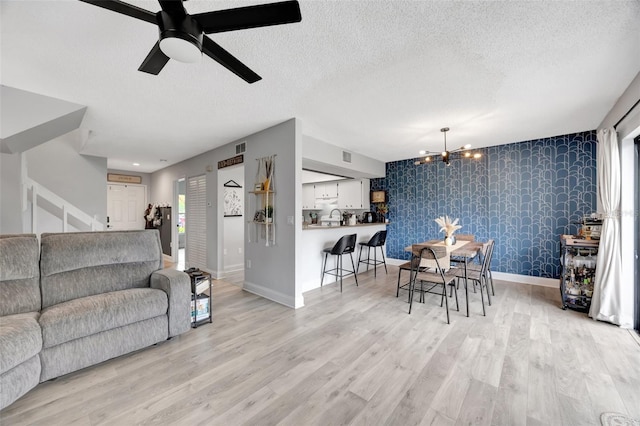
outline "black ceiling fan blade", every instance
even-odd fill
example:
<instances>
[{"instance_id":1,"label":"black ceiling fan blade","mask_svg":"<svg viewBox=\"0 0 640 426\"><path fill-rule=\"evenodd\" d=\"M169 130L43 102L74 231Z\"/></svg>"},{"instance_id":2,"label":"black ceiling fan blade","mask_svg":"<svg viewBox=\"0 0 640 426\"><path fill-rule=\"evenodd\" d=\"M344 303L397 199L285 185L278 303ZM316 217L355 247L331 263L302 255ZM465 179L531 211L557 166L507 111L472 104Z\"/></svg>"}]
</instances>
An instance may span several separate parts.
<instances>
[{"instance_id":1,"label":"black ceiling fan blade","mask_svg":"<svg viewBox=\"0 0 640 426\"><path fill-rule=\"evenodd\" d=\"M142 63L138 70L144 72L151 74L156 75L160 72L169 60L169 59L160 49L159 42L156 43Z\"/></svg>"},{"instance_id":2,"label":"black ceiling fan blade","mask_svg":"<svg viewBox=\"0 0 640 426\"><path fill-rule=\"evenodd\" d=\"M267 26L299 22L301 21L301 15L298 0L289 1L251 6L210 12L192 15L192 16L200 25L205 33L215 33Z\"/></svg>"},{"instance_id":3,"label":"black ceiling fan blade","mask_svg":"<svg viewBox=\"0 0 640 426\"><path fill-rule=\"evenodd\" d=\"M152 23L157 24L156 14L143 9L117 0L79 0L82 2L90 4L129 16L138 19Z\"/></svg>"},{"instance_id":4,"label":"black ceiling fan blade","mask_svg":"<svg viewBox=\"0 0 640 426\"><path fill-rule=\"evenodd\" d=\"M262 79L261 77L216 43L208 37L203 37L203 52L207 55L238 76L249 83L253 83Z\"/></svg>"},{"instance_id":5,"label":"black ceiling fan blade","mask_svg":"<svg viewBox=\"0 0 640 426\"><path fill-rule=\"evenodd\" d=\"M182 18L186 16L186 12L184 8L182 0L159 0L159 3L163 11L166 12L176 18Z\"/></svg>"}]
</instances>

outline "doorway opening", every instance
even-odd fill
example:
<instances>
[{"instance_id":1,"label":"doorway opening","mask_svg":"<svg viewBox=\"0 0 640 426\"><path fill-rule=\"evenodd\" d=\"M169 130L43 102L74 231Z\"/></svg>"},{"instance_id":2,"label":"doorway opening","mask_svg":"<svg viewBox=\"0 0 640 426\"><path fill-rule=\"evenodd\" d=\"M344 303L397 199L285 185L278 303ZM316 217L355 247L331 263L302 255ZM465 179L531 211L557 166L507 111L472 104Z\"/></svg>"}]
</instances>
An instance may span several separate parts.
<instances>
[{"instance_id":1,"label":"doorway opening","mask_svg":"<svg viewBox=\"0 0 640 426\"><path fill-rule=\"evenodd\" d=\"M173 240L178 242L173 249L172 256L177 265L178 270L185 270L185 264L186 231L186 178L180 178L175 183L175 195L174 206L177 206L177 210L174 215L175 219L174 227Z\"/></svg>"},{"instance_id":2,"label":"doorway opening","mask_svg":"<svg viewBox=\"0 0 640 426\"><path fill-rule=\"evenodd\" d=\"M245 230L244 205L246 192L244 174L245 168L243 164L218 169L218 222L219 242L218 253L222 254L219 258L219 270L224 277L234 283L239 283L243 282L244 264L244 236Z\"/></svg>"}]
</instances>

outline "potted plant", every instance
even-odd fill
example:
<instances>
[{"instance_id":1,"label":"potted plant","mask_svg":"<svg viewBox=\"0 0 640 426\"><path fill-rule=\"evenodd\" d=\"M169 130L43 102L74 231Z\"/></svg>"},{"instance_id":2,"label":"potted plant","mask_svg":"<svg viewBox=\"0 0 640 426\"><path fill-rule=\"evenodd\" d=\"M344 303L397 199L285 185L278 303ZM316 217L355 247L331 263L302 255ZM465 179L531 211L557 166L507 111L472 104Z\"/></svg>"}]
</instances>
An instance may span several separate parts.
<instances>
[{"instance_id":1,"label":"potted plant","mask_svg":"<svg viewBox=\"0 0 640 426\"><path fill-rule=\"evenodd\" d=\"M379 203L376 208L379 215L379 222L384 222L385 220L386 215L389 211L388 207L386 203Z\"/></svg>"}]
</instances>

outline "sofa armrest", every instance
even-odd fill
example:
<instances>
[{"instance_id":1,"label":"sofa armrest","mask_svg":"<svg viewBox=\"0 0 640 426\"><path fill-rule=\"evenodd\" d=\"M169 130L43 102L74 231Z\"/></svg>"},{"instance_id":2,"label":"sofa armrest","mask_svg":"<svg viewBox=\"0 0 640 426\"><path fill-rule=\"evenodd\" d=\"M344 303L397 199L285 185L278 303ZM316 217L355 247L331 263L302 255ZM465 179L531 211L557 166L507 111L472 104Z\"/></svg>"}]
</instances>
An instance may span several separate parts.
<instances>
[{"instance_id":1,"label":"sofa armrest","mask_svg":"<svg viewBox=\"0 0 640 426\"><path fill-rule=\"evenodd\" d=\"M152 272L150 284L151 288L163 290L168 295L168 310L169 338L188 331L191 327L191 311L190 307L191 297L191 290L190 279L188 275L182 271L167 269Z\"/></svg>"}]
</instances>

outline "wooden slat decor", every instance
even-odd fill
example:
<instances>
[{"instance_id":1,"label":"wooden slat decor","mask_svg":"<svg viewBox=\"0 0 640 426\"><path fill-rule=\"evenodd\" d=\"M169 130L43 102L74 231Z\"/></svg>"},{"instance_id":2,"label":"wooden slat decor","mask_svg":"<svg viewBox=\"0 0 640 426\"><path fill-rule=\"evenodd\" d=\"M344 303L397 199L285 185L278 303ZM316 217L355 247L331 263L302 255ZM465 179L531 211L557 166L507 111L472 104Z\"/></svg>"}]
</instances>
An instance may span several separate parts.
<instances>
[{"instance_id":1,"label":"wooden slat decor","mask_svg":"<svg viewBox=\"0 0 640 426\"><path fill-rule=\"evenodd\" d=\"M124 183L137 184L141 184L142 180L142 176L127 175L108 173L107 176L107 181L110 182Z\"/></svg>"}]
</instances>

